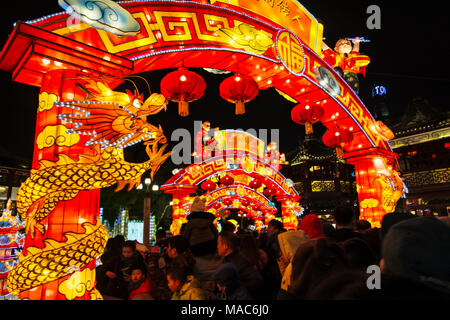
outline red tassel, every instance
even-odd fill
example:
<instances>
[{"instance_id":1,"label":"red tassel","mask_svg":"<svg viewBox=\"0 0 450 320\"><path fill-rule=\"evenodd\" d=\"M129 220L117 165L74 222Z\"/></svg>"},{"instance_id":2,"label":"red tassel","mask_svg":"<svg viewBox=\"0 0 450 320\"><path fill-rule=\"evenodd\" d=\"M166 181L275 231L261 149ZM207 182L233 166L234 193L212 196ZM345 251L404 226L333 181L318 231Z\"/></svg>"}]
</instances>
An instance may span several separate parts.
<instances>
[{"instance_id":1,"label":"red tassel","mask_svg":"<svg viewBox=\"0 0 450 320\"><path fill-rule=\"evenodd\" d=\"M185 101L180 101L178 104L179 107L178 112L180 116L185 117L189 115L189 103Z\"/></svg>"},{"instance_id":2,"label":"red tassel","mask_svg":"<svg viewBox=\"0 0 450 320\"><path fill-rule=\"evenodd\" d=\"M243 101L239 101L234 105L236 105L235 112L236 115L240 115L245 114L245 106Z\"/></svg>"}]
</instances>

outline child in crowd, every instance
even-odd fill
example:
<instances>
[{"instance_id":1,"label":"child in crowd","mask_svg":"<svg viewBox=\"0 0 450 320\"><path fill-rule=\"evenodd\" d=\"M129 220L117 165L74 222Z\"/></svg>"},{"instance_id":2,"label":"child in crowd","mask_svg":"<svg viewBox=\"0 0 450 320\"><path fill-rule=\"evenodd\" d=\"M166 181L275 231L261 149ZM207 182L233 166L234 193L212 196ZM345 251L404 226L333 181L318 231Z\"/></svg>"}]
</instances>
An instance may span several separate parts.
<instances>
[{"instance_id":1,"label":"child in crowd","mask_svg":"<svg viewBox=\"0 0 450 320\"><path fill-rule=\"evenodd\" d=\"M156 283L152 280L148 278L146 269L145 265L141 264L137 264L130 267L131 273L131 280L128 286L129 296L128 300L152 300L158 295L157 290Z\"/></svg>"}]
</instances>

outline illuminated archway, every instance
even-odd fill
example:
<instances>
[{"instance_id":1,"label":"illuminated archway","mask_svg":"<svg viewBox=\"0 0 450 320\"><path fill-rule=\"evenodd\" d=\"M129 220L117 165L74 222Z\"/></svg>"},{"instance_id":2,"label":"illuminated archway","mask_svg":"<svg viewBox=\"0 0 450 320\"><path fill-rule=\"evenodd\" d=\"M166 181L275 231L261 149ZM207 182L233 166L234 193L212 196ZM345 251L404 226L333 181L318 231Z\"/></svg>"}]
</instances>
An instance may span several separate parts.
<instances>
[{"instance_id":1,"label":"illuminated archway","mask_svg":"<svg viewBox=\"0 0 450 320\"><path fill-rule=\"evenodd\" d=\"M142 0L119 2L139 22L140 32L131 36L117 36L73 19L66 13L56 14L32 21L16 24L0 55L0 69L11 72L13 81L41 87L37 120L33 169L37 170L43 162L63 163L64 155L77 159L81 156L94 156L95 152L87 143L89 139L70 140L70 145L40 145L49 135L64 131L61 126L60 108L54 107L55 102L63 103L83 99L85 95L78 87L81 78L96 78L113 88L120 84L126 76L152 70L174 68L181 66L218 69L242 73L255 78L261 90L274 87L299 102L321 105L326 111L321 121L329 130L336 124L353 132L353 141L344 146L345 157L355 168L361 217L379 223L383 215L394 210L395 204L402 192L402 184L396 171L396 154L392 152L385 135L361 101L345 82L320 56L323 26L298 2L289 0L272 7L269 2L255 0L211 1L204 0L187 2ZM24 252L65 241L69 235L74 242L74 235L96 228L99 208L99 189L81 191L70 200L63 198L42 222L46 231L32 238L27 233ZM47 279L45 283L22 292L19 297L33 299L95 299L100 298L93 285L95 263L94 259L81 263L81 278L86 287L83 293L75 295L69 287L61 289L69 274L55 280ZM192 185L181 185L175 192L185 193L192 189Z\"/></svg>"}]
</instances>

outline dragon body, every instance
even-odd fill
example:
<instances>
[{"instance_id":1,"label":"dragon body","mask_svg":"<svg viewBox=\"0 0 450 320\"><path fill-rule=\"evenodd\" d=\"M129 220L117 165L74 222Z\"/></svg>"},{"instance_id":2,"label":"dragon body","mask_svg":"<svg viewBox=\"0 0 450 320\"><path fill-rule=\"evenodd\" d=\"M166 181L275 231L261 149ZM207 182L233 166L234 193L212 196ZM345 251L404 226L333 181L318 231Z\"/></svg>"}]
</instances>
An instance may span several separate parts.
<instances>
[{"instance_id":1,"label":"dragon body","mask_svg":"<svg viewBox=\"0 0 450 320\"><path fill-rule=\"evenodd\" d=\"M31 170L30 176L20 187L17 197L17 210L25 221L25 233L32 241L36 235L36 229L44 235L47 231L43 220L50 216L60 202L74 199L82 191L99 189L117 184L116 192L128 186L128 191L139 185L143 174L149 170L152 178L164 161L170 156L170 152L164 154L167 140L160 128L147 123L146 117L157 113L166 107L167 101L161 94L152 94L144 103L141 95L113 91L101 82L93 83L89 81L87 85L77 84L77 87L86 93L86 99L82 101L54 102L55 107L66 109L57 118L73 126L65 133L92 136L85 144L91 148L89 154L78 154L78 159L65 153L56 154L58 161L40 160L38 168ZM66 277L75 266L85 276L83 281L66 279L58 284L58 292L65 295L67 299L83 296L85 292L90 292L91 299L101 299L101 295L94 289L95 273L86 266L102 253L106 244L108 232L97 218L96 224L86 222L81 225L85 231L81 233L67 232L63 234L63 242L48 237L43 240L44 247L34 245L33 241L25 243L26 255L20 254L18 265L9 274L7 284L8 290L14 295ZM131 163L124 161L122 148L140 141L144 142L149 159L142 163Z\"/></svg>"}]
</instances>

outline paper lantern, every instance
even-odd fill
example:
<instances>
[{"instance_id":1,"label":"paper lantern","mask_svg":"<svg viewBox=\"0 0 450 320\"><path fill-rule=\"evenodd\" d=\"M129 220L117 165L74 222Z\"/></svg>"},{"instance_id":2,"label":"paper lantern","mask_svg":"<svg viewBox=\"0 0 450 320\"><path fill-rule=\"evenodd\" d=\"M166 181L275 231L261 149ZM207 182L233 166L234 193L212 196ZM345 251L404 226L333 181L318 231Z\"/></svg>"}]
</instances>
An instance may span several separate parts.
<instances>
[{"instance_id":1,"label":"paper lantern","mask_svg":"<svg viewBox=\"0 0 450 320\"><path fill-rule=\"evenodd\" d=\"M233 184L234 183L234 179L230 176L228 175L226 175L220 179L220 184L228 186Z\"/></svg>"},{"instance_id":2,"label":"paper lantern","mask_svg":"<svg viewBox=\"0 0 450 320\"><path fill-rule=\"evenodd\" d=\"M312 125L320 120L324 114L324 110L321 106L313 104L311 105L307 105L297 104L291 111L291 118L294 122L305 126L305 134L313 134L313 127Z\"/></svg>"},{"instance_id":3,"label":"paper lantern","mask_svg":"<svg viewBox=\"0 0 450 320\"><path fill-rule=\"evenodd\" d=\"M218 210L215 214L216 219L217 218L220 218L221 216L221 214Z\"/></svg>"},{"instance_id":4,"label":"paper lantern","mask_svg":"<svg viewBox=\"0 0 450 320\"><path fill-rule=\"evenodd\" d=\"M257 96L259 89L257 82L251 77L246 75L240 74L235 74L235 75L224 80L220 85L220 94L223 99L236 105L235 114L240 115L245 113L245 108L244 103L253 100Z\"/></svg>"},{"instance_id":5,"label":"paper lantern","mask_svg":"<svg viewBox=\"0 0 450 320\"><path fill-rule=\"evenodd\" d=\"M201 188L206 191L211 191L215 189L217 188L215 187L217 187L215 183L210 180L206 180L201 184Z\"/></svg>"},{"instance_id":6,"label":"paper lantern","mask_svg":"<svg viewBox=\"0 0 450 320\"><path fill-rule=\"evenodd\" d=\"M249 184L249 187L253 189L257 189L261 187L262 184L261 181L260 181L256 179L252 180Z\"/></svg>"},{"instance_id":7,"label":"paper lantern","mask_svg":"<svg viewBox=\"0 0 450 320\"><path fill-rule=\"evenodd\" d=\"M221 205L219 202L216 202L212 204L212 208L216 209L216 210L220 209Z\"/></svg>"},{"instance_id":8,"label":"paper lantern","mask_svg":"<svg viewBox=\"0 0 450 320\"><path fill-rule=\"evenodd\" d=\"M336 154L338 158L342 158L343 156L343 149L342 149L345 144L351 142L353 138L353 135L351 131L347 129L336 127L332 128L325 133L323 137L323 141L325 145L329 147L336 148Z\"/></svg>"},{"instance_id":9,"label":"paper lantern","mask_svg":"<svg viewBox=\"0 0 450 320\"><path fill-rule=\"evenodd\" d=\"M223 214L227 216L230 215L231 211L227 209L223 211Z\"/></svg>"},{"instance_id":10,"label":"paper lantern","mask_svg":"<svg viewBox=\"0 0 450 320\"><path fill-rule=\"evenodd\" d=\"M260 210L260 206L257 204L253 204L255 205L251 205L253 206L251 207L254 212L255 210L255 212Z\"/></svg>"},{"instance_id":11,"label":"paper lantern","mask_svg":"<svg viewBox=\"0 0 450 320\"><path fill-rule=\"evenodd\" d=\"M178 102L179 107L178 111L179 115L185 117L189 115L188 103L197 100L202 97L206 88L206 83L200 75L199 75L182 67L168 74L162 79L160 84L161 92L167 99L174 102Z\"/></svg>"},{"instance_id":12,"label":"paper lantern","mask_svg":"<svg viewBox=\"0 0 450 320\"><path fill-rule=\"evenodd\" d=\"M245 207L249 206L250 205L250 201L246 199L245 199L241 201L241 205Z\"/></svg>"},{"instance_id":13,"label":"paper lantern","mask_svg":"<svg viewBox=\"0 0 450 320\"><path fill-rule=\"evenodd\" d=\"M222 205L223 204L226 206L231 206L232 204L232 200L230 199L225 199L222 201Z\"/></svg>"},{"instance_id":14,"label":"paper lantern","mask_svg":"<svg viewBox=\"0 0 450 320\"><path fill-rule=\"evenodd\" d=\"M267 188L265 188L264 192L263 190L263 194L267 197L271 197L274 196L277 192L277 190L273 188L269 187Z\"/></svg>"}]
</instances>

